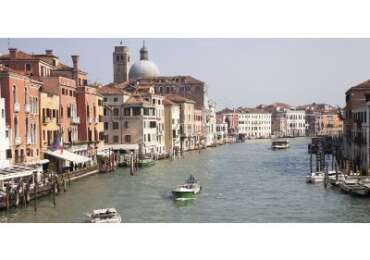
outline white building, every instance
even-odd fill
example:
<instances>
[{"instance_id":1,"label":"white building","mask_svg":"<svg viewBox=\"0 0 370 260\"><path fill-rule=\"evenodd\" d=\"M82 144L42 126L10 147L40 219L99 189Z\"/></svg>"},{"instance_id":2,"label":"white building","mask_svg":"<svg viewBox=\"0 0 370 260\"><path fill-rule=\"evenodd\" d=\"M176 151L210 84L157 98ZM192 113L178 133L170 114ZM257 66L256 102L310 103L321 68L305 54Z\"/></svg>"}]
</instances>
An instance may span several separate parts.
<instances>
[{"instance_id":1,"label":"white building","mask_svg":"<svg viewBox=\"0 0 370 260\"><path fill-rule=\"evenodd\" d=\"M294 136L306 136L306 114L305 110L285 109L277 109L273 112L272 121L272 132L277 135L293 137Z\"/></svg>"},{"instance_id":2,"label":"white building","mask_svg":"<svg viewBox=\"0 0 370 260\"><path fill-rule=\"evenodd\" d=\"M206 137L206 146L209 146L214 144L217 138L216 125L216 103L210 100L208 102L208 106L205 110L205 129L206 131L204 133Z\"/></svg>"},{"instance_id":3,"label":"white building","mask_svg":"<svg viewBox=\"0 0 370 260\"><path fill-rule=\"evenodd\" d=\"M260 109L250 109L238 109L238 132L240 137L249 139L260 138L271 138L271 115L272 114Z\"/></svg>"},{"instance_id":4,"label":"white building","mask_svg":"<svg viewBox=\"0 0 370 260\"><path fill-rule=\"evenodd\" d=\"M216 125L216 129L217 143L219 144L223 144L227 142L228 136L228 125L225 121L224 123L217 123Z\"/></svg>"},{"instance_id":5,"label":"white building","mask_svg":"<svg viewBox=\"0 0 370 260\"><path fill-rule=\"evenodd\" d=\"M6 117L5 108L5 99L1 98L1 94L0 97L0 168L7 166L9 166L9 160L8 155L10 152L9 131L7 127L6 126L6 120L5 115Z\"/></svg>"}]
</instances>

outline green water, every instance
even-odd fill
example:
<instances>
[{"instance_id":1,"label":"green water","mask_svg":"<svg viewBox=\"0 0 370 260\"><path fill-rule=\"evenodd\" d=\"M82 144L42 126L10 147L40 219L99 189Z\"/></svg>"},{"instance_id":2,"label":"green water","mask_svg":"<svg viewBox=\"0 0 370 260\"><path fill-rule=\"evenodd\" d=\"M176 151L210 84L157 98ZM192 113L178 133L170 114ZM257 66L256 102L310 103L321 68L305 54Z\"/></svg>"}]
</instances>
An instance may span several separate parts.
<instances>
[{"instance_id":1,"label":"green water","mask_svg":"<svg viewBox=\"0 0 370 260\"><path fill-rule=\"evenodd\" d=\"M134 176L130 176L128 169L120 168L114 173L103 175L97 174L72 183L67 192L58 195L56 208L53 207L51 198L44 198L39 201L38 209L35 213L32 206L0 212L0 222L85 222L88 218L84 215L93 209L105 207L115 207L121 214L124 222L272 222L370 222L370 198L355 198L340 192L333 188L325 189L322 184L310 185L305 183L305 175L309 170L307 145L310 140L306 138L290 139L291 149L276 151L270 150L271 140L255 140L244 143L226 145L197 152L184 153L186 158L174 161L160 160L155 166L142 169ZM182 183L191 174L196 176L203 188L201 194L194 201L176 202L171 199L171 189Z\"/></svg>"}]
</instances>

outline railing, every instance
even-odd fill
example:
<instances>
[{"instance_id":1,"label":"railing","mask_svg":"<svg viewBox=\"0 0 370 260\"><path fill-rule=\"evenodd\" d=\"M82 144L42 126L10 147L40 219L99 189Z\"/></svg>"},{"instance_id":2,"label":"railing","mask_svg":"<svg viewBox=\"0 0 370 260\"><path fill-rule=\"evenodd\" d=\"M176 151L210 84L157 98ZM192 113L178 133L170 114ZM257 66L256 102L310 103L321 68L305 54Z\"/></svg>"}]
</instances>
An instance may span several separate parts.
<instances>
[{"instance_id":1,"label":"railing","mask_svg":"<svg viewBox=\"0 0 370 260\"><path fill-rule=\"evenodd\" d=\"M14 112L19 112L20 111L20 107L19 103L14 103Z\"/></svg>"},{"instance_id":2,"label":"railing","mask_svg":"<svg viewBox=\"0 0 370 260\"><path fill-rule=\"evenodd\" d=\"M76 116L71 118L71 122L74 124L80 124L80 117Z\"/></svg>"},{"instance_id":3,"label":"railing","mask_svg":"<svg viewBox=\"0 0 370 260\"><path fill-rule=\"evenodd\" d=\"M30 104L25 104L25 111L26 113L30 113L31 109Z\"/></svg>"},{"instance_id":4,"label":"railing","mask_svg":"<svg viewBox=\"0 0 370 260\"><path fill-rule=\"evenodd\" d=\"M20 145L21 143L21 138L19 137L15 137L15 145Z\"/></svg>"}]
</instances>

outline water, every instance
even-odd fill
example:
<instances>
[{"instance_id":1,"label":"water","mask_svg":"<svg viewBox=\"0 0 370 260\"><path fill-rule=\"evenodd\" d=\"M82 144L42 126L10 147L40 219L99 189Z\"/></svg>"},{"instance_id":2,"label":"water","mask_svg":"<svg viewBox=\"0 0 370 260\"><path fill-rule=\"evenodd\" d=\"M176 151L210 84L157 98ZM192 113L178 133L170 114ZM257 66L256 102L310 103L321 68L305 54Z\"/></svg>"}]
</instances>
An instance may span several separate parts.
<instances>
[{"instance_id":1,"label":"water","mask_svg":"<svg viewBox=\"0 0 370 260\"><path fill-rule=\"evenodd\" d=\"M43 198L39 202L36 214L31 205L25 209L19 209L0 213L0 222L84 222L88 219L84 214L96 208L113 207L118 209L125 222L273 222L370 222L370 199L352 197L332 188L325 189L322 184L310 185L305 183L305 175L309 170L307 145L310 140L306 138L290 139L291 148L287 150L275 151L270 150L271 140L254 140L239 144L226 145L197 152L185 153L185 159L173 161L160 161L153 167L140 170L136 176L129 176L129 169L121 168L111 174L91 176L73 183L66 193L61 193L57 198L57 208L53 207L51 198ZM171 189L185 180L191 174L195 175L204 189L195 201L176 202L171 199Z\"/></svg>"}]
</instances>

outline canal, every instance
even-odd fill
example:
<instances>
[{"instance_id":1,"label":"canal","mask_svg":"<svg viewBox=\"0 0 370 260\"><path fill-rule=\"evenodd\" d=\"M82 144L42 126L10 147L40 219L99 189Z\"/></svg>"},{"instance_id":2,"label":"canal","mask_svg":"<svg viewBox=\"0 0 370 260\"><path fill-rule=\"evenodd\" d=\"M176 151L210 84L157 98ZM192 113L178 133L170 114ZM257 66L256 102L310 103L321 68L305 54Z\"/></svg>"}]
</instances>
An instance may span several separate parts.
<instances>
[{"instance_id":1,"label":"canal","mask_svg":"<svg viewBox=\"0 0 370 260\"><path fill-rule=\"evenodd\" d=\"M140 170L136 176L130 176L128 168L120 168L112 174L91 176L72 183L67 192L57 196L57 207L53 207L51 198L44 198L39 201L37 213L32 206L0 212L0 222L85 222L87 218L85 214L93 209L105 207L115 207L121 214L124 222L152 223L161 222L305 222L370 222L370 199L352 197L332 188L325 189L322 184L311 185L305 184L305 175L309 169L307 149L308 138L290 139L291 148L287 150L275 151L270 150L271 140L253 140L242 143L225 145L196 152L185 153L185 158L174 161L161 160L153 167ZM196 200L185 202L176 202L171 199L171 189L185 180L192 173L204 188Z\"/></svg>"}]
</instances>

